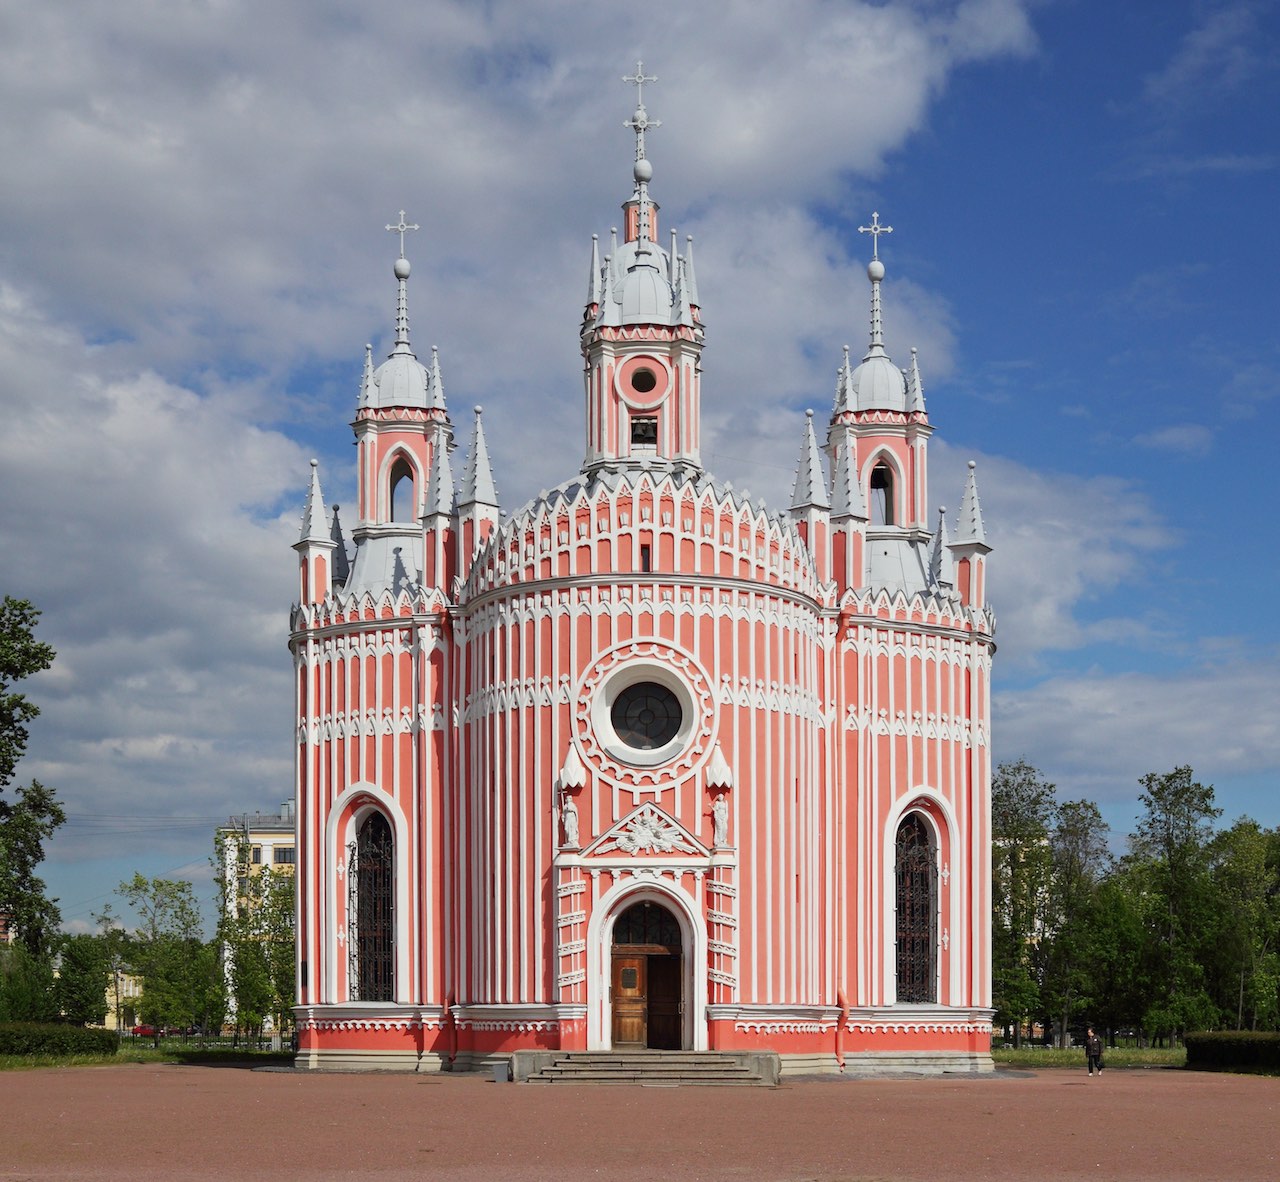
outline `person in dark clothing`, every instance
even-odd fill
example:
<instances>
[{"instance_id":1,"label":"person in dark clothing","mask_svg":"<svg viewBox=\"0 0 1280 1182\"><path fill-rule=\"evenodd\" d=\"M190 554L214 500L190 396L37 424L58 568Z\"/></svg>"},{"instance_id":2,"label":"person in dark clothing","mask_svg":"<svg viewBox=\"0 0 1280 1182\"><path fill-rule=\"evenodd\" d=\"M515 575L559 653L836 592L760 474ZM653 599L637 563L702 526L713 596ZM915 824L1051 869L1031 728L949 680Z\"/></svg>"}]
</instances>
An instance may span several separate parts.
<instances>
[{"instance_id":1,"label":"person in dark clothing","mask_svg":"<svg viewBox=\"0 0 1280 1182\"><path fill-rule=\"evenodd\" d=\"M1089 1076L1093 1076L1096 1068L1097 1074L1101 1075L1103 1067L1102 1053L1103 1049L1102 1041L1092 1027L1088 1028L1084 1045L1085 1049Z\"/></svg>"}]
</instances>

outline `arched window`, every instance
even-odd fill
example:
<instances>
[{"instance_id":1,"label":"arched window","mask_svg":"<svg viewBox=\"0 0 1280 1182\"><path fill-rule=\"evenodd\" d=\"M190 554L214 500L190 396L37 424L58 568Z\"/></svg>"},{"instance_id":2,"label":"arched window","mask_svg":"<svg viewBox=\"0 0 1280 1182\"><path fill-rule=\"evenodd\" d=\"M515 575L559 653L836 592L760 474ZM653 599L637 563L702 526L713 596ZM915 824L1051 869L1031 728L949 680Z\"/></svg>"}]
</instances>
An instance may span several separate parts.
<instances>
[{"instance_id":1,"label":"arched window","mask_svg":"<svg viewBox=\"0 0 1280 1182\"><path fill-rule=\"evenodd\" d=\"M361 824L356 839L348 848L348 964L349 996L352 1001L393 1001L394 865L394 848L390 825L382 813L374 812Z\"/></svg>"},{"instance_id":2,"label":"arched window","mask_svg":"<svg viewBox=\"0 0 1280 1182\"><path fill-rule=\"evenodd\" d=\"M682 936L678 922L673 914L662 905L648 901L642 901L629 907L615 921L613 940L614 945L643 945L663 948L679 954L682 949Z\"/></svg>"},{"instance_id":3,"label":"arched window","mask_svg":"<svg viewBox=\"0 0 1280 1182\"><path fill-rule=\"evenodd\" d=\"M923 818L916 812L905 817L898 829L895 847L897 958L897 1001L902 1002L936 1002L936 945L937 881L936 860L929 830Z\"/></svg>"},{"instance_id":4,"label":"arched window","mask_svg":"<svg viewBox=\"0 0 1280 1182\"><path fill-rule=\"evenodd\" d=\"M894 485L893 472L886 463L878 463L872 470L870 482L870 513L872 526L891 526L895 524Z\"/></svg>"},{"instance_id":5,"label":"arched window","mask_svg":"<svg viewBox=\"0 0 1280 1182\"><path fill-rule=\"evenodd\" d=\"M414 522L417 517L417 510L412 466L401 456L393 463L390 474L390 520L397 522Z\"/></svg>"}]
</instances>

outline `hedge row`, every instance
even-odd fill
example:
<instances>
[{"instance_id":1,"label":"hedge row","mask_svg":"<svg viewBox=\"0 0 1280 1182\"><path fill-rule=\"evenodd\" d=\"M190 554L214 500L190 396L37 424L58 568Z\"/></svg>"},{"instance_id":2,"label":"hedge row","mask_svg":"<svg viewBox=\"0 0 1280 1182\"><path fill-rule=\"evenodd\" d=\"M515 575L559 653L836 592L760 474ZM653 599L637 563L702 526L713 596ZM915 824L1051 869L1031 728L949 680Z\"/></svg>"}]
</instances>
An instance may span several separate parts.
<instances>
[{"instance_id":1,"label":"hedge row","mask_svg":"<svg viewBox=\"0 0 1280 1182\"><path fill-rule=\"evenodd\" d=\"M108 1055L117 1053L119 1041L114 1030L93 1029L64 1024L19 1022L15 1023L0 1023L0 1055L71 1055L75 1054Z\"/></svg>"},{"instance_id":2,"label":"hedge row","mask_svg":"<svg viewBox=\"0 0 1280 1182\"><path fill-rule=\"evenodd\" d=\"M1270 1032L1223 1031L1186 1034L1187 1067L1203 1069L1251 1069L1280 1070L1280 1033Z\"/></svg>"}]
</instances>

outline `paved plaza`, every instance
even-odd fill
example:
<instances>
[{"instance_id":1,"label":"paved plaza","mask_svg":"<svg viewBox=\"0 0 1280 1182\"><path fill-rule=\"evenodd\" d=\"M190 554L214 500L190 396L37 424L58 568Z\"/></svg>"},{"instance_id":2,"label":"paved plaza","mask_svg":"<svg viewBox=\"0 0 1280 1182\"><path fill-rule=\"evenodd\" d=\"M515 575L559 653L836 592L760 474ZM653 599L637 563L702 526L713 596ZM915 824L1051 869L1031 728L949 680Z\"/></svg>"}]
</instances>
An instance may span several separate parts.
<instances>
[{"instance_id":1,"label":"paved plaza","mask_svg":"<svg viewBox=\"0 0 1280 1182\"><path fill-rule=\"evenodd\" d=\"M480 1076L312 1074L200 1066L125 1065L0 1073L0 1179L519 1179L529 1181L595 1179L767 1180L839 1182L957 1179L1277 1179L1280 1172L1280 1079L1167 1070L1110 1070L1092 1081L1081 1071L1007 1072L988 1077L788 1080L779 1088L536 1087L494 1083Z\"/></svg>"}]
</instances>

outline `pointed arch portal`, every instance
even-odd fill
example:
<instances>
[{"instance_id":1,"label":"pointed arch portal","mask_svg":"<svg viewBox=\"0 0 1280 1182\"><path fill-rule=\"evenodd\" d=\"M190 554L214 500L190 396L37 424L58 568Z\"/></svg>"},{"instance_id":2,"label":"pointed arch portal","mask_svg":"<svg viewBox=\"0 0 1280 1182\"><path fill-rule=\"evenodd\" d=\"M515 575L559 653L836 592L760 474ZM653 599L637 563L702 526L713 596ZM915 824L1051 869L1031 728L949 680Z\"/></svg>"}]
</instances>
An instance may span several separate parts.
<instances>
[{"instance_id":1,"label":"pointed arch portal","mask_svg":"<svg viewBox=\"0 0 1280 1182\"><path fill-rule=\"evenodd\" d=\"M616 1049L683 1049L683 1022L684 940L677 917L661 903L647 899L632 904L618 916L613 929L611 977L612 1015L612 1046Z\"/></svg>"}]
</instances>

